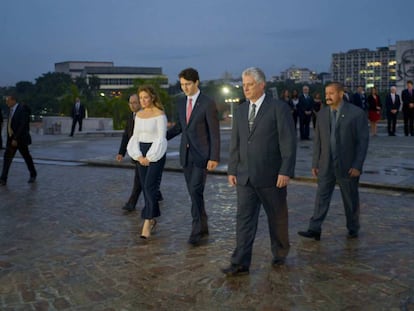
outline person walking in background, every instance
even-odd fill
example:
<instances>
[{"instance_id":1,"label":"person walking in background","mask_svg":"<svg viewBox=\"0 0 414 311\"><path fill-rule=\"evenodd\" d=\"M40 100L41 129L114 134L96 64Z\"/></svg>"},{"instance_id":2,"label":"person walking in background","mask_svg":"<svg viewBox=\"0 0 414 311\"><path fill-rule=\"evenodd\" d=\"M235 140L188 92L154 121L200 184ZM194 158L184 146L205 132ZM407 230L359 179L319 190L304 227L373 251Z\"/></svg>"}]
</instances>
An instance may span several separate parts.
<instances>
[{"instance_id":1,"label":"person walking in background","mask_svg":"<svg viewBox=\"0 0 414 311\"><path fill-rule=\"evenodd\" d=\"M167 119L159 97L152 86L141 86L138 90L139 101L142 109L136 113L133 134L128 143L127 148L127 152L132 159L139 162L139 167L138 167L141 186L144 193L145 205L142 211L141 216L144 221L141 234L141 238L145 239L149 238L157 223L155 218L161 216L158 199L159 183L166 160L167 140L166 141Z\"/></svg>"},{"instance_id":2,"label":"person walking in background","mask_svg":"<svg viewBox=\"0 0 414 311\"><path fill-rule=\"evenodd\" d=\"M414 96L413 83L410 79L407 82L407 89L403 90L402 93L401 97L403 105L402 108L404 123L404 130L405 136L410 136L408 135L414 136Z\"/></svg>"},{"instance_id":3,"label":"person walking in background","mask_svg":"<svg viewBox=\"0 0 414 311\"><path fill-rule=\"evenodd\" d=\"M80 100L77 96L75 103L72 108L71 114L72 120L72 124L70 136L72 137L73 136L76 124L77 122L78 124L78 128L81 133L82 129L82 124L83 120L85 117L85 108L83 104L81 104Z\"/></svg>"},{"instance_id":4,"label":"person walking in background","mask_svg":"<svg viewBox=\"0 0 414 311\"><path fill-rule=\"evenodd\" d=\"M116 160L121 163L126 153L127 149L127 145L129 141L133 134L135 120L136 114L140 108L138 96L137 94L134 94L129 97L129 106L130 112L126 121L126 125L123 133L121 142L118 154L116 156ZM135 169L133 187L129 198L126 204L121 208L124 210L129 212L135 210L138 199L140 194L142 190L139 174L139 162L132 159Z\"/></svg>"},{"instance_id":5,"label":"person walking in background","mask_svg":"<svg viewBox=\"0 0 414 311\"><path fill-rule=\"evenodd\" d=\"M396 136L396 127L398 112L400 108L401 104L399 95L397 94L396 93L396 88L397 87L393 86L390 89L390 93L386 95L386 99L385 106L386 104L387 121L388 135L391 136Z\"/></svg>"},{"instance_id":6,"label":"person walking in background","mask_svg":"<svg viewBox=\"0 0 414 311\"><path fill-rule=\"evenodd\" d=\"M214 101L199 91L199 73L193 68L188 68L181 71L178 76L182 89L186 96L186 98L178 102L176 124L167 131L167 139L169 140L181 134L180 153L180 162L183 169L187 187L191 200L192 230L189 238L188 243L194 246L198 246L202 238L209 234L208 225L208 217L206 213L204 198L204 190L208 171L214 170L218 165L220 158L220 133L217 106Z\"/></svg>"},{"instance_id":7,"label":"person walking in background","mask_svg":"<svg viewBox=\"0 0 414 311\"><path fill-rule=\"evenodd\" d=\"M371 93L368 97L367 101L368 105L368 116L370 123L371 131L371 135L373 136L377 136L377 124L378 122L381 118L381 101L379 95L378 96L376 87L372 87L371 89Z\"/></svg>"},{"instance_id":8,"label":"person walking in background","mask_svg":"<svg viewBox=\"0 0 414 311\"><path fill-rule=\"evenodd\" d=\"M300 126L300 139L303 140L309 140L310 138L310 124L314 103L313 99L309 94L309 87L305 85L302 89L304 93L299 96L298 111Z\"/></svg>"},{"instance_id":9,"label":"person walking in background","mask_svg":"<svg viewBox=\"0 0 414 311\"><path fill-rule=\"evenodd\" d=\"M348 87L344 87L344 91L343 100L349 103L352 103L352 99L353 99L351 95L351 92L348 91Z\"/></svg>"},{"instance_id":10,"label":"person walking in background","mask_svg":"<svg viewBox=\"0 0 414 311\"><path fill-rule=\"evenodd\" d=\"M0 107L0 149L3 149L3 140L2 135L3 119L2 110Z\"/></svg>"},{"instance_id":11,"label":"person walking in background","mask_svg":"<svg viewBox=\"0 0 414 311\"><path fill-rule=\"evenodd\" d=\"M307 231L298 231L299 236L320 240L322 224L328 212L335 185L337 182L340 188L346 216L346 224L348 231L347 238L352 239L358 237L360 227L359 218L360 207L358 186L360 176L368 148L369 132L365 113L359 108L343 100L343 86L339 83L329 83L325 90L326 104L321 110L318 115L313 148L312 173L317 179L318 189L317 190L314 211Z\"/></svg>"},{"instance_id":12,"label":"person walking in background","mask_svg":"<svg viewBox=\"0 0 414 311\"><path fill-rule=\"evenodd\" d=\"M18 103L14 94L7 96L6 101L7 105L9 108L9 115L7 123L7 136L6 149L4 153L3 167L0 179L0 185L6 185L9 171L11 165L16 152L18 150L25 162L30 173L30 177L27 183L31 183L35 182L37 176L37 172L34 165L33 160L28 147L32 142L30 134L30 110L28 106Z\"/></svg>"},{"instance_id":13,"label":"person walking in background","mask_svg":"<svg viewBox=\"0 0 414 311\"><path fill-rule=\"evenodd\" d=\"M236 112L231 138L228 171L228 181L231 186L237 186L236 247L231 258L230 266L221 270L227 276L236 276L248 274L251 261L253 245L257 229L260 209L261 204L267 215L272 255L273 255L272 266L276 267L284 264L289 251L287 189L291 177L293 177L296 160L296 134L289 106L282 102L271 98L265 94L265 75L261 69L253 67L244 70L242 74L243 90L247 100L241 104Z\"/></svg>"}]
</instances>

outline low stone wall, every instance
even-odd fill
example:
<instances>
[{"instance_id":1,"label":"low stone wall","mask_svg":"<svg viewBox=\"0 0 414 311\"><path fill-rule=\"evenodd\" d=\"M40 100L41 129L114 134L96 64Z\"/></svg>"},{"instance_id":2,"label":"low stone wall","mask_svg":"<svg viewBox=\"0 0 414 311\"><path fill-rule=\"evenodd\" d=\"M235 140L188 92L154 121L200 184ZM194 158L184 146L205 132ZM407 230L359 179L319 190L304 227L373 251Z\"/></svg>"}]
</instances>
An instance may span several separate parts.
<instances>
[{"instance_id":1,"label":"low stone wall","mask_svg":"<svg viewBox=\"0 0 414 311\"><path fill-rule=\"evenodd\" d=\"M41 130L43 131L43 134L70 134L71 129L72 125L72 117L56 117L52 116L50 117L43 117ZM84 118L82 125L82 131L88 132L97 131L106 131L113 130L113 120L110 118ZM75 133L79 132L78 131L78 122L75 128Z\"/></svg>"}]
</instances>

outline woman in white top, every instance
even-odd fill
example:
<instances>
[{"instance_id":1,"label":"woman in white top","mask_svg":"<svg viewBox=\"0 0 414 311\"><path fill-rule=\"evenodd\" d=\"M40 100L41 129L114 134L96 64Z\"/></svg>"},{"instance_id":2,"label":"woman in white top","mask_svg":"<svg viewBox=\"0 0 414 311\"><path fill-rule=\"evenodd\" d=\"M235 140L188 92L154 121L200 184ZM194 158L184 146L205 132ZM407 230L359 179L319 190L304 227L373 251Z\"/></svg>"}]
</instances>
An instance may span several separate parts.
<instances>
[{"instance_id":1,"label":"woman in white top","mask_svg":"<svg viewBox=\"0 0 414 311\"><path fill-rule=\"evenodd\" d=\"M145 201L145 206L142 211L141 216L144 220L141 236L141 238L145 239L149 238L156 225L155 217L160 217L160 212L157 195L158 193L159 183L166 159L167 141L166 139L167 119L158 95L152 86L142 86L138 88L138 93L141 109L136 115L133 134L127 145L127 151L130 157L139 162L139 174Z\"/></svg>"}]
</instances>

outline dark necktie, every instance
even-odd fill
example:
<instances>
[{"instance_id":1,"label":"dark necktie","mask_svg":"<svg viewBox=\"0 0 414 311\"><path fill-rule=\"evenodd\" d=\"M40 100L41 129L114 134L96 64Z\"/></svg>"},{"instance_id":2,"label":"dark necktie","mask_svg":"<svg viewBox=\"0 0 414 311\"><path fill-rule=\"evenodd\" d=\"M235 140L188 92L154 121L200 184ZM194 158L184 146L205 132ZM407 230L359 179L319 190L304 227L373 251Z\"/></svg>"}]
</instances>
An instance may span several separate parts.
<instances>
[{"instance_id":1,"label":"dark necktie","mask_svg":"<svg viewBox=\"0 0 414 311\"><path fill-rule=\"evenodd\" d=\"M336 147L336 138L335 134L336 128L336 120L337 112L336 110L332 110L331 125L330 141L331 147L331 155L333 160L336 160L337 156Z\"/></svg>"},{"instance_id":2,"label":"dark necktie","mask_svg":"<svg viewBox=\"0 0 414 311\"><path fill-rule=\"evenodd\" d=\"M256 105L254 104L252 104L251 109L248 120L249 126L249 130L251 131L253 126L256 114Z\"/></svg>"}]
</instances>

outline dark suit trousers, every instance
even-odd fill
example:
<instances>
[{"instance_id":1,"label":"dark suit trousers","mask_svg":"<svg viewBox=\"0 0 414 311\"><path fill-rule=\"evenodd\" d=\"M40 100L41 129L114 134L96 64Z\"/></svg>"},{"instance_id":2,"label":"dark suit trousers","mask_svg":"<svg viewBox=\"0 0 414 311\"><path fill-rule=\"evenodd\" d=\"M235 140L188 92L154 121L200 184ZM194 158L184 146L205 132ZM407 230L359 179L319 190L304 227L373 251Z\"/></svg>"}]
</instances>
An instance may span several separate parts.
<instances>
[{"instance_id":1,"label":"dark suit trousers","mask_svg":"<svg viewBox=\"0 0 414 311\"><path fill-rule=\"evenodd\" d=\"M207 173L206 168L201 168L196 166L192 160L190 153L188 154L187 165L183 169L187 187L191 200L192 227L191 236L195 238L199 237L204 233L208 233L208 218L205 210L204 195L204 190L206 181Z\"/></svg>"},{"instance_id":2,"label":"dark suit trousers","mask_svg":"<svg viewBox=\"0 0 414 311\"><path fill-rule=\"evenodd\" d=\"M397 117L398 113L394 114L390 112L388 112L387 116L388 134L395 134L396 128Z\"/></svg>"},{"instance_id":3,"label":"dark suit trousers","mask_svg":"<svg viewBox=\"0 0 414 311\"><path fill-rule=\"evenodd\" d=\"M231 264L241 265L249 267L251 263L252 251L258 223L260 208L261 203L267 215L271 246L273 257L281 259L286 257L289 251L288 222L287 193L287 188L277 188L276 186L268 188L254 188L249 182L246 186L237 185L237 202L236 246L231 259Z\"/></svg>"},{"instance_id":4,"label":"dark suit trousers","mask_svg":"<svg viewBox=\"0 0 414 311\"><path fill-rule=\"evenodd\" d=\"M18 150L22 156L25 162L30 173L30 177L35 177L37 174L36 170L34 166L33 160L30 154L29 150L28 145L24 144L18 144L16 148L11 145L11 139L7 139L6 148L4 154L3 168L1 176L1 179L7 181L8 173L12 162L15 155L17 151Z\"/></svg>"},{"instance_id":5,"label":"dark suit trousers","mask_svg":"<svg viewBox=\"0 0 414 311\"><path fill-rule=\"evenodd\" d=\"M139 198L140 192L141 194L142 188L139 173L139 163L138 161L134 161L135 168L134 169L134 178L133 187L131 193L131 194L128 200L128 204L132 206L133 207L135 207Z\"/></svg>"},{"instance_id":6,"label":"dark suit trousers","mask_svg":"<svg viewBox=\"0 0 414 311\"><path fill-rule=\"evenodd\" d=\"M300 116L299 114L300 128L300 139L309 139L310 137L310 127L311 115L307 115L303 112L301 112Z\"/></svg>"},{"instance_id":7,"label":"dark suit trousers","mask_svg":"<svg viewBox=\"0 0 414 311\"><path fill-rule=\"evenodd\" d=\"M414 136L414 108L407 108L407 109L403 111L404 125L404 130L405 136L410 136L408 135Z\"/></svg>"},{"instance_id":8,"label":"dark suit trousers","mask_svg":"<svg viewBox=\"0 0 414 311\"><path fill-rule=\"evenodd\" d=\"M358 233L360 227L359 218L360 209L359 200L359 193L358 188L359 178L341 177L337 168L335 168L331 161L331 167L327 176L318 176L318 186L315 203L314 212L309 225L309 230L316 232L321 232L321 226L328 212L332 196L336 183L338 183L340 188L342 198L344 206L346 218L346 224L348 231Z\"/></svg>"},{"instance_id":9,"label":"dark suit trousers","mask_svg":"<svg viewBox=\"0 0 414 311\"><path fill-rule=\"evenodd\" d=\"M71 131L71 135L75 134L74 133L75 127L77 122L79 125L79 131L82 131L82 117L80 115L76 115L73 119Z\"/></svg>"}]
</instances>

